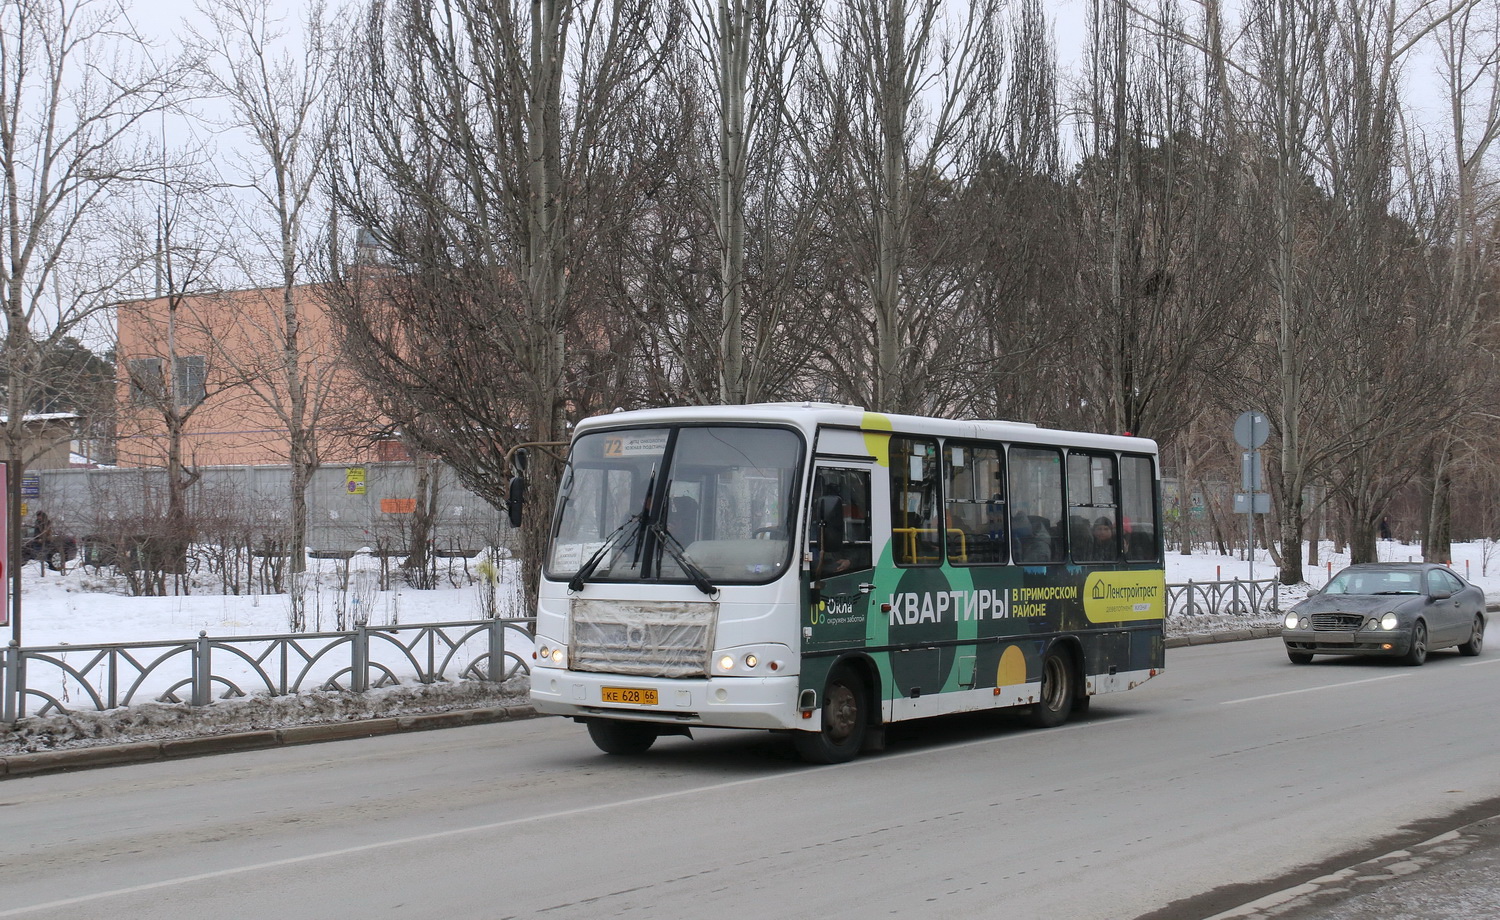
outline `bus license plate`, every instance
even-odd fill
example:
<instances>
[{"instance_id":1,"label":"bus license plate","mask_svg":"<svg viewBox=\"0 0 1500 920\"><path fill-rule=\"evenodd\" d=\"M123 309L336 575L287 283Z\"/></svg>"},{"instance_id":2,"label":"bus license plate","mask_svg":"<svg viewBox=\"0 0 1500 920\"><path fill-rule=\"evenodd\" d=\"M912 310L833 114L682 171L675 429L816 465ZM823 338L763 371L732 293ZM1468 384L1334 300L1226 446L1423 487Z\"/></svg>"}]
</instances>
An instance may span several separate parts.
<instances>
[{"instance_id":1,"label":"bus license plate","mask_svg":"<svg viewBox=\"0 0 1500 920\"><path fill-rule=\"evenodd\" d=\"M624 688L618 687L601 687L602 701L606 703L615 703L653 706L658 705L658 692L654 689Z\"/></svg>"}]
</instances>

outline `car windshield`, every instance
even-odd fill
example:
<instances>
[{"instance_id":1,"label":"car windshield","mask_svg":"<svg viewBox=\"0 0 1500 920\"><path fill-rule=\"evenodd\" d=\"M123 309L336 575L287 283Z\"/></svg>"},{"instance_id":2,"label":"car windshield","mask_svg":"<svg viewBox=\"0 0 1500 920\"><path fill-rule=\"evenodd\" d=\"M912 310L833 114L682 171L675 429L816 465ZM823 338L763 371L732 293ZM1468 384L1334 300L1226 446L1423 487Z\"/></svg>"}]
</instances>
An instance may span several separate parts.
<instances>
[{"instance_id":1,"label":"car windshield","mask_svg":"<svg viewBox=\"0 0 1500 920\"><path fill-rule=\"evenodd\" d=\"M801 437L789 429L745 426L611 429L582 435L574 443L561 482L551 544L546 560L547 576L554 579L625 581L656 580L694 582L705 576L712 584L769 582L790 566L793 514L802 453Z\"/></svg>"},{"instance_id":2,"label":"car windshield","mask_svg":"<svg viewBox=\"0 0 1500 920\"><path fill-rule=\"evenodd\" d=\"M1400 594L1421 594L1421 573L1416 571L1369 570L1357 571L1345 570L1333 578L1324 589L1324 594L1371 595Z\"/></svg>"}]
</instances>

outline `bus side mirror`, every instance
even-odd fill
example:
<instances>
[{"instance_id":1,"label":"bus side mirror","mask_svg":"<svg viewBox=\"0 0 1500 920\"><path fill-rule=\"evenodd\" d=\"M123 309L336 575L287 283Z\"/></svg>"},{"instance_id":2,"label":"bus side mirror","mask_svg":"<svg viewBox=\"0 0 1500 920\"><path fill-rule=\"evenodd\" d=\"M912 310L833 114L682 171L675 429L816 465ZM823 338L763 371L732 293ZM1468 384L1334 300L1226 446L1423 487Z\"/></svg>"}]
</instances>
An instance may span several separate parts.
<instances>
[{"instance_id":1,"label":"bus side mirror","mask_svg":"<svg viewBox=\"0 0 1500 920\"><path fill-rule=\"evenodd\" d=\"M520 527L522 522L527 486L525 477L529 467L529 449L525 447L516 447L508 458L513 475L509 482L506 495L506 507L508 519L512 527Z\"/></svg>"},{"instance_id":2,"label":"bus side mirror","mask_svg":"<svg viewBox=\"0 0 1500 920\"><path fill-rule=\"evenodd\" d=\"M512 477L508 486L506 507L509 521L512 527L520 527L522 522L527 485L524 476L518 474Z\"/></svg>"}]
</instances>

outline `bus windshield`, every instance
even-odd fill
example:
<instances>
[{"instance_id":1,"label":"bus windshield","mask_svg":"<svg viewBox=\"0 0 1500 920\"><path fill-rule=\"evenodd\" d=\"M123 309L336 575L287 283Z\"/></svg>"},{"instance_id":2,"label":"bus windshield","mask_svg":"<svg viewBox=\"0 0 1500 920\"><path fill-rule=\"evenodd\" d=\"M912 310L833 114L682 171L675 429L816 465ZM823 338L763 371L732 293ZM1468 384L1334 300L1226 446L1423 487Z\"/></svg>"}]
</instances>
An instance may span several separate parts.
<instances>
[{"instance_id":1,"label":"bus windshield","mask_svg":"<svg viewBox=\"0 0 1500 920\"><path fill-rule=\"evenodd\" d=\"M681 426L600 431L582 435L575 441L562 477L546 569L548 578L596 581L696 581L705 576L712 584L770 582L785 572L791 562L792 533L802 449L801 437L789 429L745 426Z\"/></svg>"}]
</instances>

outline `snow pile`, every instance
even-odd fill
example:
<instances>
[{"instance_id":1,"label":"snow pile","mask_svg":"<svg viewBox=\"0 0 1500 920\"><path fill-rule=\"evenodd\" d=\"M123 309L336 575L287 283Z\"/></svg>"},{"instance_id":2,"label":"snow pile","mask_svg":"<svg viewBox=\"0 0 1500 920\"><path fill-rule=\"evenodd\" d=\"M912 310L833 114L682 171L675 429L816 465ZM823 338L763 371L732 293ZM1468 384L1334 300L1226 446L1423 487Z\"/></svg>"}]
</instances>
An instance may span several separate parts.
<instances>
[{"instance_id":1,"label":"snow pile","mask_svg":"<svg viewBox=\"0 0 1500 920\"><path fill-rule=\"evenodd\" d=\"M474 681L458 681L439 684L391 687L360 694L320 691L280 697L260 696L237 700L220 700L208 707L196 709L185 704L148 703L104 712L87 711L23 719L8 730L0 722L0 756L146 741L155 741L399 716L516 706L526 702L529 684L524 674L498 686Z\"/></svg>"}]
</instances>

